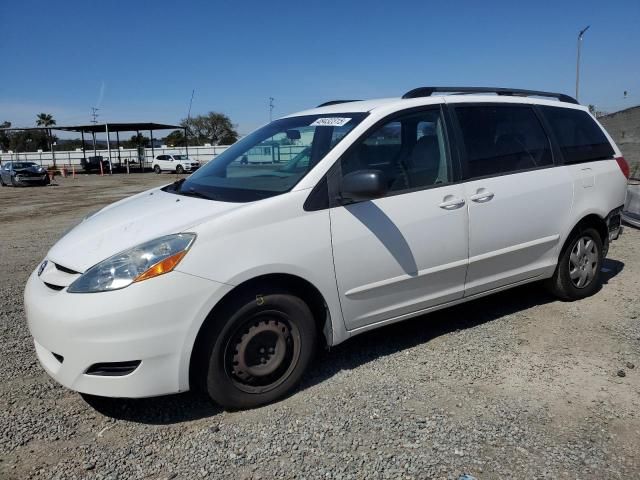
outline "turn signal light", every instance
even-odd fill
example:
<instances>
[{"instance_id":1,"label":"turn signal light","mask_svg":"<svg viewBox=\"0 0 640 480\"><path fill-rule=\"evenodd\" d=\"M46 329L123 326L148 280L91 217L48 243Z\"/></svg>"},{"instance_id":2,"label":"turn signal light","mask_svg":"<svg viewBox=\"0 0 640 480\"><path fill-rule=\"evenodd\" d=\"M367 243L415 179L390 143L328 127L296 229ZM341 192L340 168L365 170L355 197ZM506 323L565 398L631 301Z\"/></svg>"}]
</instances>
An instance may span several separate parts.
<instances>
[{"instance_id":1,"label":"turn signal light","mask_svg":"<svg viewBox=\"0 0 640 480\"><path fill-rule=\"evenodd\" d=\"M182 251L171 256L157 263L152 266L147 270L134 279L134 282L138 282L140 281L149 279L172 271L186 254L186 251Z\"/></svg>"}]
</instances>

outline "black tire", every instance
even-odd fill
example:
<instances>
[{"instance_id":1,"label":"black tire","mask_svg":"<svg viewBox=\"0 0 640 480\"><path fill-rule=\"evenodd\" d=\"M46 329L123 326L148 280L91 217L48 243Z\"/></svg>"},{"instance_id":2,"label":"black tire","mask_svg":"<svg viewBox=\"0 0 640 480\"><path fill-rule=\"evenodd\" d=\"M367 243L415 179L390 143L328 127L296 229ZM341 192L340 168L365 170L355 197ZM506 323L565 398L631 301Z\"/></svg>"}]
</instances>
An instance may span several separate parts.
<instances>
[{"instance_id":1,"label":"black tire","mask_svg":"<svg viewBox=\"0 0 640 480\"><path fill-rule=\"evenodd\" d=\"M159 165L155 165L153 168L154 172L157 174L161 174L162 171Z\"/></svg>"},{"instance_id":2,"label":"black tire","mask_svg":"<svg viewBox=\"0 0 640 480\"><path fill-rule=\"evenodd\" d=\"M49 176L47 175L43 181L42 179L41 185L45 186L49 185L51 181L50 180Z\"/></svg>"},{"instance_id":3,"label":"black tire","mask_svg":"<svg viewBox=\"0 0 640 480\"><path fill-rule=\"evenodd\" d=\"M179 174L183 174L184 172L184 168L180 165L179 164L176 168L176 173Z\"/></svg>"},{"instance_id":4,"label":"black tire","mask_svg":"<svg viewBox=\"0 0 640 480\"><path fill-rule=\"evenodd\" d=\"M599 290L601 283L601 267L603 259L603 244L600 235L596 229L590 227L576 230L567 241L560 256L558 264L552 278L548 280L547 285L550 292L562 300L571 301L582 299L592 295Z\"/></svg>"},{"instance_id":5,"label":"black tire","mask_svg":"<svg viewBox=\"0 0 640 480\"><path fill-rule=\"evenodd\" d=\"M0 177L0 186L5 187L3 186L7 186L6 185L1 176Z\"/></svg>"},{"instance_id":6,"label":"black tire","mask_svg":"<svg viewBox=\"0 0 640 480\"><path fill-rule=\"evenodd\" d=\"M11 185L14 187L20 187L23 185L20 182L16 181L15 177L11 177Z\"/></svg>"},{"instance_id":7,"label":"black tire","mask_svg":"<svg viewBox=\"0 0 640 480\"><path fill-rule=\"evenodd\" d=\"M228 409L244 409L257 407L272 402L285 396L295 388L314 355L316 346L316 327L312 312L303 300L286 292L266 289L259 294L248 292L232 300L215 313L215 319L208 324L199 343L200 347L194 373L196 380L214 402Z\"/></svg>"}]
</instances>

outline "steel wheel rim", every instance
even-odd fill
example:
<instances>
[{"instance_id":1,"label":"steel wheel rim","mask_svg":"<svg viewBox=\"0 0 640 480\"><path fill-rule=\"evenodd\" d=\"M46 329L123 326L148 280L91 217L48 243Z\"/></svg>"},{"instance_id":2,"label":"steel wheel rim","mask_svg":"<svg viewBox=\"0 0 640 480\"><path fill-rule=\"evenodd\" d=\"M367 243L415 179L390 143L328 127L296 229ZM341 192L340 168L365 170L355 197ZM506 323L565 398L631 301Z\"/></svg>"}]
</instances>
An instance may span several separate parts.
<instances>
[{"instance_id":1,"label":"steel wheel rim","mask_svg":"<svg viewBox=\"0 0 640 480\"><path fill-rule=\"evenodd\" d=\"M599 254L597 244L591 236L582 236L573 245L569 258L569 276L573 286L580 289L585 288L591 284L596 276L599 262Z\"/></svg>"},{"instance_id":2,"label":"steel wheel rim","mask_svg":"<svg viewBox=\"0 0 640 480\"><path fill-rule=\"evenodd\" d=\"M237 388L248 393L265 393L278 387L288 379L299 361L300 355L300 334L295 322L291 322L285 313L277 311L264 311L254 315L237 329L230 338L225 349L224 360L225 373Z\"/></svg>"}]
</instances>

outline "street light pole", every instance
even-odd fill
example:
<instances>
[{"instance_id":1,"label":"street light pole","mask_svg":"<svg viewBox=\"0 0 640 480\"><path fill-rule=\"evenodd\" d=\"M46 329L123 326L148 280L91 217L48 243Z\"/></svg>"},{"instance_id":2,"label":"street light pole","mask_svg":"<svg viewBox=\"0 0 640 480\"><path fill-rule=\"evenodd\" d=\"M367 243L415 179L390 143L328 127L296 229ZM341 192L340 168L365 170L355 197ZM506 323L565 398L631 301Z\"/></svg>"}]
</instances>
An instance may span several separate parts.
<instances>
[{"instance_id":1,"label":"street light pole","mask_svg":"<svg viewBox=\"0 0 640 480\"><path fill-rule=\"evenodd\" d=\"M274 106L274 97L269 97L269 119L270 123L272 121Z\"/></svg>"},{"instance_id":2,"label":"street light pole","mask_svg":"<svg viewBox=\"0 0 640 480\"><path fill-rule=\"evenodd\" d=\"M580 67L581 53L581 49L583 38L584 33L590 28L590 25L580 31L578 35L577 46L577 52L576 75L576 83L575 92L576 100L579 100L579 87Z\"/></svg>"}]
</instances>

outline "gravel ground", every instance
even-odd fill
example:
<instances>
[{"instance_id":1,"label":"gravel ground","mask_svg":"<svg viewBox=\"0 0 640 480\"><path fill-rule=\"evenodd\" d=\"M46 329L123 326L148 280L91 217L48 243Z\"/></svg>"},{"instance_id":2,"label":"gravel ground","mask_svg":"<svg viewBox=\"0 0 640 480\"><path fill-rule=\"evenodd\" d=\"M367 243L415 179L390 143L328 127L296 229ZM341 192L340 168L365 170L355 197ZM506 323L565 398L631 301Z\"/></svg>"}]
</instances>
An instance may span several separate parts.
<instances>
[{"instance_id":1,"label":"gravel ground","mask_svg":"<svg viewBox=\"0 0 640 480\"><path fill-rule=\"evenodd\" d=\"M141 400L86 399L53 383L38 365L21 306L23 287L28 276L62 232L82 216L104 204L146 188L173 180L175 176L134 175L102 178L95 176L59 180L59 186L0 190L0 330L4 365L0 372L0 479L38 478L246 478L457 478L466 472L478 479L503 478L560 478L601 479L636 478L640 473L640 295L640 231L627 228L622 238L613 244L604 267L606 282L594 297L575 303L557 302L534 284L366 334L319 355L298 391L277 404L246 412L224 412L196 393Z\"/></svg>"}]
</instances>

